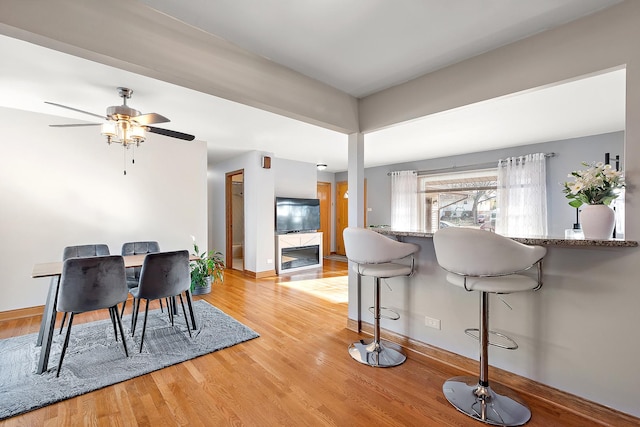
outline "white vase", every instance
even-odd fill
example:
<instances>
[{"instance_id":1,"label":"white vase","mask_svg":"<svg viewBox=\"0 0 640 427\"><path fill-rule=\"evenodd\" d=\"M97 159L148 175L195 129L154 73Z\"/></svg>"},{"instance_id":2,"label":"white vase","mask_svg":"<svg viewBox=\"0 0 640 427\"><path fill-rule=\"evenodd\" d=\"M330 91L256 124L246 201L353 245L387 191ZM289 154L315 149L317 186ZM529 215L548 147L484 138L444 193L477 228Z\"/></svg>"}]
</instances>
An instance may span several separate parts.
<instances>
[{"instance_id":1,"label":"white vase","mask_svg":"<svg viewBox=\"0 0 640 427\"><path fill-rule=\"evenodd\" d=\"M600 240L606 240L611 238L615 223L615 212L609 206L600 204L601 205L585 205L581 208L580 215L580 220L585 239Z\"/></svg>"}]
</instances>

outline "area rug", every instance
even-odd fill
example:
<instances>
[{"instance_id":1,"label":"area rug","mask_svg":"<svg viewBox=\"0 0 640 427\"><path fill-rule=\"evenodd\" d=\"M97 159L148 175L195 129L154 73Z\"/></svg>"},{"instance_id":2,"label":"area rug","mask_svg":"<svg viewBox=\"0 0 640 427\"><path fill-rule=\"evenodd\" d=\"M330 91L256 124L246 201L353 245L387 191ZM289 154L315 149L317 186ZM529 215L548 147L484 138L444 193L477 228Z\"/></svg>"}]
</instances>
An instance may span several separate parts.
<instances>
[{"instance_id":1,"label":"area rug","mask_svg":"<svg viewBox=\"0 0 640 427\"><path fill-rule=\"evenodd\" d=\"M0 420L114 384L258 337L257 333L203 300L194 301L194 310L198 329L192 332L192 339L187 333L184 317L181 312L172 327L166 312L162 313L157 310L150 311L145 336L143 350L139 353L141 329L144 314L141 310L135 338L129 334L130 316L125 316L123 320L129 356L125 356L121 341L115 342L113 328L110 319L73 326L70 340L59 377L55 376L65 333L59 335L56 329L52 345L48 371L39 376L36 371L40 348L35 346L37 334L33 334L0 340Z\"/></svg>"}]
</instances>

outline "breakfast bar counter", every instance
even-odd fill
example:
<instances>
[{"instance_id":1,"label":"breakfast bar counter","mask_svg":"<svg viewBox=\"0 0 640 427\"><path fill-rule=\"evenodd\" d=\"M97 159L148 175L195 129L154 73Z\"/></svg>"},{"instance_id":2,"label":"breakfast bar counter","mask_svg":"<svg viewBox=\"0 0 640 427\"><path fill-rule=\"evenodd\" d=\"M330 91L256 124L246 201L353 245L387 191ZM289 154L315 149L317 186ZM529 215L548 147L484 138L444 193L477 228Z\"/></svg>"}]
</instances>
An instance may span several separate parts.
<instances>
[{"instance_id":1,"label":"breakfast bar counter","mask_svg":"<svg viewBox=\"0 0 640 427\"><path fill-rule=\"evenodd\" d=\"M639 279L640 254L637 241L615 239L607 240L576 240L550 237L546 238L513 238L519 242L547 247L543 265L543 287L535 292L523 292L491 296L491 321L493 330L512 337L520 347L514 352L491 346L491 365L571 394L634 414L637 409L637 395L630 393L640 382L640 372L636 368L640 355L633 341L638 335L640 292ZM381 329L392 334L474 360L478 360L478 343L465 334L465 329L478 327L478 294L448 284L445 271L437 263L433 242L433 233L394 230L382 227L371 227L375 232L418 245L420 249L415 256L416 272L410 277L385 279L381 292L386 307L400 314L400 320L381 319ZM350 268L349 287L349 317L351 325L356 325L359 316L365 324L373 325L373 317L367 308L374 302L372 278L362 277L360 289L361 306L358 310L358 277Z\"/></svg>"},{"instance_id":2,"label":"breakfast bar counter","mask_svg":"<svg viewBox=\"0 0 640 427\"><path fill-rule=\"evenodd\" d=\"M532 245L552 246L587 247L638 247L638 242L634 241L619 239L600 240L582 239L571 239L548 237L513 237L512 239L521 243ZM381 234L400 237L415 237L432 238L434 233L415 231L398 231L382 227L371 227L371 229Z\"/></svg>"}]
</instances>

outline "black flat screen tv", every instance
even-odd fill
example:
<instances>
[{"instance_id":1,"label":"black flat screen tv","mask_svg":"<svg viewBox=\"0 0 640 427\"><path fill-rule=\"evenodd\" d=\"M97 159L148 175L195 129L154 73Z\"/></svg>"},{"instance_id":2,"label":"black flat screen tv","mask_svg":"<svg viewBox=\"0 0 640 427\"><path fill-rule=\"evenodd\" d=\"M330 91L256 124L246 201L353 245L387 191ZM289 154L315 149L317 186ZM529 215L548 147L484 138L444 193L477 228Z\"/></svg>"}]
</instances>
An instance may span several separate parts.
<instances>
[{"instance_id":1,"label":"black flat screen tv","mask_svg":"<svg viewBox=\"0 0 640 427\"><path fill-rule=\"evenodd\" d=\"M320 206L319 199L309 199L281 197L276 197L275 209L276 225L275 224L276 232L280 234L298 232L304 232L317 231L320 227Z\"/></svg>"}]
</instances>

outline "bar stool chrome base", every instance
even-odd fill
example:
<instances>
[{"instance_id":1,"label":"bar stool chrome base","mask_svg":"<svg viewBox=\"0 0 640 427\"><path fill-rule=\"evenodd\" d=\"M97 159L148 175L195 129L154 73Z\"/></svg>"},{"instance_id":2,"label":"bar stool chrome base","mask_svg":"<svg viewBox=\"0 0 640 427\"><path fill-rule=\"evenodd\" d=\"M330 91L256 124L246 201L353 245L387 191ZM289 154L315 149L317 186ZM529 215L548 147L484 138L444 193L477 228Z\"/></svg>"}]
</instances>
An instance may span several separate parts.
<instances>
[{"instance_id":1,"label":"bar stool chrome base","mask_svg":"<svg viewBox=\"0 0 640 427\"><path fill-rule=\"evenodd\" d=\"M493 388L489 386L484 387L479 384L477 377L461 377L452 378L446 381L443 386L444 395L453 406L461 412L477 420L491 425L504 426L519 426L528 422L531 417L531 413L529 409L511 389L497 384Z\"/></svg>"},{"instance_id":2,"label":"bar stool chrome base","mask_svg":"<svg viewBox=\"0 0 640 427\"><path fill-rule=\"evenodd\" d=\"M374 367L392 367L400 365L405 362L406 357L402 352L400 346L387 341L380 341L376 343L372 338L367 340L363 340L353 343L349 346L349 353L353 359L361 363Z\"/></svg>"}]
</instances>

